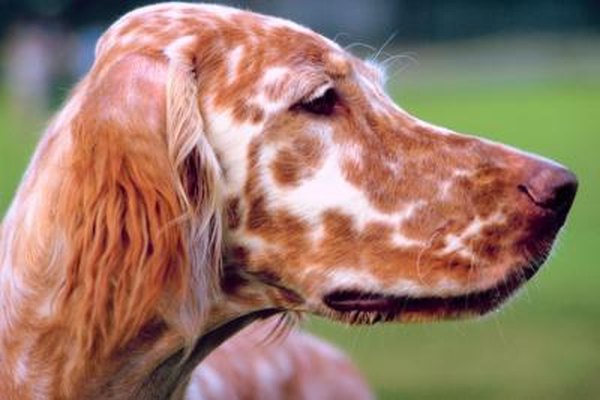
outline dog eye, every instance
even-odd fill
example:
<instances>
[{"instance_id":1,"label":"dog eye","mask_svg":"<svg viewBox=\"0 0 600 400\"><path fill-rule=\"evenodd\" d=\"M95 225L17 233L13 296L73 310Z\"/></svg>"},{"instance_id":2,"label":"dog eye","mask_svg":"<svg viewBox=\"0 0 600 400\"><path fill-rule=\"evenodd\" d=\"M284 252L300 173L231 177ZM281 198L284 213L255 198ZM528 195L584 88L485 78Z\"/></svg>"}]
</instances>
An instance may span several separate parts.
<instances>
[{"instance_id":1,"label":"dog eye","mask_svg":"<svg viewBox=\"0 0 600 400\"><path fill-rule=\"evenodd\" d=\"M298 105L294 108L298 108L309 113L317 115L328 116L332 115L338 102L338 96L334 88L328 88L323 94L318 97L303 101L297 104Z\"/></svg>"}]
</instances>

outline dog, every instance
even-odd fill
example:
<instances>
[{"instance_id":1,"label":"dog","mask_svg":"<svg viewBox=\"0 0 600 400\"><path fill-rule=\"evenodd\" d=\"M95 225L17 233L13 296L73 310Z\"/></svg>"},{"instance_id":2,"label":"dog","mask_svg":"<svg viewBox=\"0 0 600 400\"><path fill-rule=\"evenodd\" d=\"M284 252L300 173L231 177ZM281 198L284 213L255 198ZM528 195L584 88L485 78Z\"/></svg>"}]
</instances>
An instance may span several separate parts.
<instances>
[{"instance_id":1,"label":"dog","mask_svg":"<svg viewBox=\"0 0 600 400\"><path fill-rule=\"evenodd\" d=\"M97 42L95 62L45 132L5 218L0 239L0 386L7 399L56 398L166 399L182 397L195 366L223 341L250 323L280 313L311 313L352 324L370 324L383 321L410 322L478 316L496 309L540 268L566 218L578 187L575 175L559 164L505 146L424 123L395 105L384 91L385 73L376 65L355 58L333 42L308 29L288 21L221 6L167 3L137 9L121 18Z\"/></svg>"}]
</instances>

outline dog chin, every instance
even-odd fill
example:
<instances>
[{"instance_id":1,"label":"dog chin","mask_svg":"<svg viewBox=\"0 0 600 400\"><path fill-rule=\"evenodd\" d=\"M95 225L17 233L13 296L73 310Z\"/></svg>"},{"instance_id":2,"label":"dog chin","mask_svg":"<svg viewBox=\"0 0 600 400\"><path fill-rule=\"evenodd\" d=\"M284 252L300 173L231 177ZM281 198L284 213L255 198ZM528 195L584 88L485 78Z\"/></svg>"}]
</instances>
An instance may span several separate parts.
<instances>
[{"instance_id":1,"label":"dog chin","mask_svg":"<svg viewBox=\"0 0 600 400\"><path fill-rule=\"evenodd\" d=\"M322 314L337 320L352 324L373 324L381 322L421 322L470 318L485 315L496 310L506 302L522 285L533 277L546 258L542 257L534 263L529 263L519 268L515 268L501 281L488 288L455 295L439 295L425 296L403 295L366 291L358 289L338 289L330 292L322 298Z\"/></svg>"}]
</instances>

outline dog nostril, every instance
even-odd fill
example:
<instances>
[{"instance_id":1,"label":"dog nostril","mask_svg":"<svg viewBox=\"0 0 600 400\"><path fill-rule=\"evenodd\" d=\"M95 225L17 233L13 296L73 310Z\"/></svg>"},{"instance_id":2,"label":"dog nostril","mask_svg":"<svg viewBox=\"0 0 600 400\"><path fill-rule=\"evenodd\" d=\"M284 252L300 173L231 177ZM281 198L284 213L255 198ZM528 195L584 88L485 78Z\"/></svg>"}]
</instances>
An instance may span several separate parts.
<instances>
[{"instance_id":1,"label":"dog nostril","mask_svg":"<svg viewBox=\"0 0 600 400\"><path fill-rule=\"evenodd\" d=\"M530 192L527 186L521 184L517 186L517 188L518 190L528 196L531 201L535 203L537 203L536 199L533 196Z\"/></svg>"},{"instance_id":2,"label":"dog nostril","mask_svg":"<svg viewBox=\"0 0 600 400\"><path fill-rule=\"evenodd\" d=\"M568 170L557 166L552 165L542 169L539 169L531 176L526 184L518 185L518 190L523 192L538 206L557 213L564 213L568 212L576 194L578 183L576 176Z\"/></svg>"}]
</instances>

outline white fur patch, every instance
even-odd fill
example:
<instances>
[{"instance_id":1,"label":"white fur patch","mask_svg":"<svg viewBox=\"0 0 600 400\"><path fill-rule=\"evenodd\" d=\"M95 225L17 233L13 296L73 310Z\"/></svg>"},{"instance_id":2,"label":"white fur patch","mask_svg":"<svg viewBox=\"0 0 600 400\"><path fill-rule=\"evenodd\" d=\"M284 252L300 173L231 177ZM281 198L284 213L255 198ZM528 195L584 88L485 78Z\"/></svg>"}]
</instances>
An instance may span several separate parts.
<instances>
[{"instance_id":1,"label":"white fur patch","mask_svg":"<svg viewBox=\"0 0 600 400\"><path fill-rule=\"evenodd\" d=\"M228 56L227 67L227 82L230 83L234 82L237 76L237 72L243 59L245 49L243 45L239 45L229 52Z\"/></svg>"},{"instance_id":2,"label":"white fur patch","mask_svg":"<svg viewBox=\"0 0 600 400\"><path fill-rule=\"evenodd\" d=\"M319 287L325 293L339 289L357 289L374 292L380 292L382 289L382 282L371 273L367 271L338 267L334 270L328 271L324 279L324 284Z\"/></svg>"},{"instance_id":3,"label":"white fur patch","mask_svg":"<svg viewBox=\"0 0 600 400\"><path fill-rule=\"evenodd\" d=\"M400 279L391 285L386 288L385 293L392 294L398 296L412 296L416 297L425 295L430 293L430 288L412 280L404 279Z\"/></svg>"},{"instance_id":4,"label":"white fur patch","mask_svg":"<svg viewBox=\"0 0 600 400\"><path fill-rule=\"evenodd\" d=\"M505 217L502 213L497 213L484 220L477 217L462 231L458 233L450 233L446 235L444 239L446 244L444 248L439 251L439 255L443 256L455 253L467 258L472 258L476 256L474 255L468 240L476 236L487 226L502 223Z\"/></svg>"},{"instance_id":5,"label":"white fur patch","mask_svg":"<svg viewBox=\"0 0 600 400\"><path fill-rule=\"evenodd\" d=\"M218 110L213 106L209 106L210 110L208 114L210 117L205 119L206 127L206 132L208 140L218 156L227 181L227 194L236 193L240 193L247 178L248 162L248 151L250 143L254 137L260 133L263 129L262 124L239 123L234 121L230 112L222 109Z\"/></svg>"},{"instance_id":6,"label":"white fur patch","mask_svg":"<svg viewBox=\"0 0 600 400\"><path fill-rule=\"evenodd\" d=\"M267 187L272 188L270 198L277 199L277 203L282 205L292 213L305 219L314 225L320 224L323 213L327 211L335 210L351 216L357 229L362 230L368 223L380 223L394 227L398 226L411 217L415 209L421 204L417 202L408 205L398 212L389 214L381 212L372 206L365 194L347 181L344 177L335 153L330 148L323 164L316 174L309 179L304 180L299 186L291 188L278 188L272 181L267 181ZM412 241L409 245L415 245Z\"/></svg>"}]
</instances>

